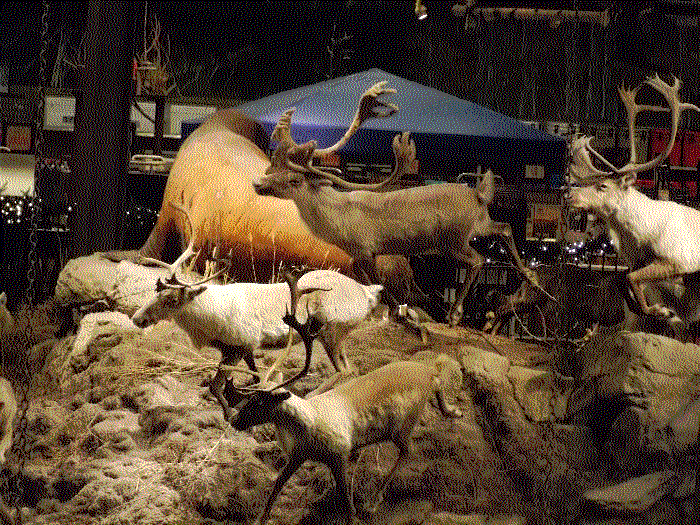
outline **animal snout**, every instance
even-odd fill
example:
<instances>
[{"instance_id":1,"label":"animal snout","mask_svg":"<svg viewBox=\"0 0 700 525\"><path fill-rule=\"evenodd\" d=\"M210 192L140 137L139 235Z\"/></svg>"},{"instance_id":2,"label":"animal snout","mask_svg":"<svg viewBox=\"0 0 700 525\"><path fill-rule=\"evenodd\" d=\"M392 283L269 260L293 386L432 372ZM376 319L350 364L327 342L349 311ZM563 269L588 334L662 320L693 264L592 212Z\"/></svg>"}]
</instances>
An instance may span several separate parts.
<instances>
[{"instance_id":1,"label":"animal snout","mask_svg":"<svg viewBox=\"0 0 700 525\"><path fill-rule=\"evenodd\" d=\"M261 181L253 181L253 187L255 192L259 195L271 195L272 191L271 186Z\"/></svg>"},{"instance_id":2,"label":"animal snout","mask_svg":"<svg viewBox=\"0 0 700 525\"><path fill-rule=\"evenodd\" d=\"M148 316L144 315L134 315L131 320L138 328L142 328L142 329L150 325L152 323L151 322Z\"/></svg>"}]
</instances>

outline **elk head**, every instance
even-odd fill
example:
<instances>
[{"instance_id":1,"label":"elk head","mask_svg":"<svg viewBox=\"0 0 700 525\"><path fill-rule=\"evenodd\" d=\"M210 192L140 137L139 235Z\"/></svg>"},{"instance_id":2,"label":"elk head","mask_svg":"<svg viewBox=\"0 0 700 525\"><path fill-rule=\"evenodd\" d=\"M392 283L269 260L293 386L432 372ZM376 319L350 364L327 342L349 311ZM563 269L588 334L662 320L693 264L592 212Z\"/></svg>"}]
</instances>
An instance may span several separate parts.
<instances>
[{"instance_id":1,"label":"elk head","mask_svg":"<svg viewBox=\"0 0 700 525\"><path fill-rule=\"evenodd\" d=\"M646 79L645 83L661 94L667 102L668 107L661 107L636 103L636 96L642 84L631 90L622 85L618 91L627 111L630 146L630 161L624 166L618 169L591 146L592 137L580 137L571 144L572 163L570 167L570 176L581 185L570 189L567 197L567 204L574 208L593 209L607 218L619 209L637 178L638 173L652 169L668 157L673 147L677 133L679 121L682 111L688 109L700 110L696 105L680 102L678 93L682 85L681 81L675 77L673 84L666 84L657 74ZM641 111L670 112L670 136L666 149L650 161L642 163L638 162L635 138L636 115ZM602 170L593 165L591 154L607 167L608 171Z\"/></svg>"},{"instance_id":2,"label":"elk head","mask_svg":"<svg viewBox=\"0 0 700 525\"><path fill-rule=\"evenodd\" d=\"M270 138L279 142L271 160L271 165L262 177L253 183L256 192L261 195L270 195L285 199L294 199L295 195L335 183L346 189L376 190L382 188L402 175L415 158L415 147L407 132L394 138L394 150L396 158L396 166L390 177L377 184L361 184L347 182L339 177L340 170L333 168L313 166L313 159L323 158L340 149L368 118L388 118L398 109L395 105L379 100L379 96L396 91L385 87L386 82L380 82L369 89L362 95L353 121L344 136L335 144L329 148L317 149L317 142L311 141L300 145L293 140L290 133L291 118L296 108L291 108L283 113Z\"/></svg>"},{"instance_id":3,"label":"elk head","mask_svg":"<svg viewBox=\"0 0 700 525\"><path fill-rule=\"evenodd\" d=\"M261 390L256 392L253 396L243 401L237 406L238 410L236 417L232 419L231 424L233 428L239 431L245 430L259 424L267 423L271 421L273 412L278 405L291 397L291 393L285 390L281 390L269 391Z\"/></svg>"}]
</instances>

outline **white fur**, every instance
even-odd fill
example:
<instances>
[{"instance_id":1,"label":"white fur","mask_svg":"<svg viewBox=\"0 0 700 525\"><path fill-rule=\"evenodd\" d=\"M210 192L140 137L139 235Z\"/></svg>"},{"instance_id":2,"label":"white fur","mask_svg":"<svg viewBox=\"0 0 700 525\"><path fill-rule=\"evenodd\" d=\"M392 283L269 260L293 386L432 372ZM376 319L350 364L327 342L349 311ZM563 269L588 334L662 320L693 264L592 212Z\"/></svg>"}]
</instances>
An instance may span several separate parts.
<instances>
[{"instance_id":1,"label":"white fur","mask_svg":"<svg viewBox=\"0 0 700 525\"><path fill-rule=\"evenodd\" d=\"M289 327L281 320L290 306L290 293L287 283L264 284L252 283L232 283L223 285L207 283L206 290L176 312L159 311L157 297L140 308L131 318L135 321L147 315L156 320L172 316L173 320L190 335L195 345L200 346L215 340L230 345L240 345L254 349L261 346L281 343L289 332ZM307 309L328 327L335 323L356 324L365 319L377 305L382 287L378 285L365 286L342 274L328 270L316 270L303 275L298 282L298 290L319 286L329 291L320 290L302 296L299 301L297 317L302 323L306 319Z\"/></svg>"},{"instance_id":2,"label":"white fur","mask_svg":"<svg viewBox=\"0 0 700 525\"><path fill-rule=\"evenodd\" d=\"M0 294L0 334L8 332L12 330L14 326L14 319L12 315L7 308L7 297L5 291Z\"/></svg>"},{"instance_id":3,"label":"white fur","mask_svg":"<svg viewBox=\"0 0 700 525\"><path fill-rule=\"evenodd\" d=\"M671 201L661 201L651 199L633 187L613 179L605 179L596 184L571 189L567 203L572 207L592 210L606 221L610 239L625 264L632 270L638 269L650 263L655 258L672 263L680 274L691 273L700 270L700 211ZM683 289L679 301L672 301L678 315L687 322L695 322L699 316L697 302ZM664 286L671 287L672 283L660 287L661 293L667 301L673 298L670 293L664 293Z\"/></svg>"}]
</instances>

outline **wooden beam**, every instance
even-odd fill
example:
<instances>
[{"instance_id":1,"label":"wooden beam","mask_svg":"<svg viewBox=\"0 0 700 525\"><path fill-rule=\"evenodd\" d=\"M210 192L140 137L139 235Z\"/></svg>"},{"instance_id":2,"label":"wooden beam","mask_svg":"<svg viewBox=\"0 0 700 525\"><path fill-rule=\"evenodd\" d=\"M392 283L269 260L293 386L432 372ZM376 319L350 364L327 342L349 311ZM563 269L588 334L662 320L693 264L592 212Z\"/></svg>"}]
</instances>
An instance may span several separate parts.
<instances>
[{"instance_id":1,"label":"wooden beam","mask_svg":"<svg viewBox=\"0 0 700 525\"><path fill-rule=\"evenodd\" d=\"M605 27L610 23L610 16L608 11L583 11L525 8L502 7L478 7L469 9L459 10L471 18L482 18L489 21L499 18L512 18L526 20L540 20L547 21L555 25L566 19L578 19L583 22L600 24ZM457 15L457 11L453 11Z\"/></svg>"},{"instance_id":2,"label":"wooden beam","mask_svg":"<svg viewBox=\"0 0 700 525\"><path fill-rule=\"evenodd\" d=\"M70 222L71 238L70 258L87 255L97 251L107 251L119 247L123 219L125 179L127 175L129 156L129 131L131 96L132 51L134 31L135 2L127 0L108 1L90 0L88 4L87 22L85 32L86 62L76 102L74 149L71 161L70 193L74 207Z\"/></svg>"}]
</instances>

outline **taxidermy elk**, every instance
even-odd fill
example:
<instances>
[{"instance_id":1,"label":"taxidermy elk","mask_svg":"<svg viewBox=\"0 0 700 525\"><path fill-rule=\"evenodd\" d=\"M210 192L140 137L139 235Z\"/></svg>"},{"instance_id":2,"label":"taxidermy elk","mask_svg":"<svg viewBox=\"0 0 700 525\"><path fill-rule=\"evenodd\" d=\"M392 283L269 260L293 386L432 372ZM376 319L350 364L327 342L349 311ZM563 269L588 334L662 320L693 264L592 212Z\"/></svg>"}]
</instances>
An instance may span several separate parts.
<instances>
[{"instance_id":1,"label":"taxidermy elk","mask_svg":"<svg viewBox=\"0 0 700 525\"><path fill-rule=\"evenodd\" d=\"M269 138L263 127L255 120L231 108L218 111L203 122L183 143L178 152L167 181L157 222L143 246L136 252L110 252L104 255L113 260L129 259L137 263L146 258L173 261L181 254L189 241L186 222L168 203L189 202L194 230L195 244L205 248L206 253L196 260L196 268L202 273L206 255L210 255L214 246L219 246L220 253L231 252L235 265L229 271L231 279L244 282L272 282L282 261L288 267L334 268L345 274L350 274L352 260L348 254L312 235L300 217L294 203L257 196L251 185L253 177L265 172L271 161L265 152L269 150ZM384 287L402 302L416 301L423 296L415 283L409 263L404 257L383 257L378 262Z\"/></svg>"},{"instance_id":2,"label":"taxidermy elk","mask_svg":"<svg viewBox=\"0 0 700 525\"><path fill-rule=\"evenodd\" d=\"M638 104L635 99L642 84L631 90L621 86L618 90L627 112L630 141L630 160L624 167L617 168L591 147L591 137L581 137L572 144L572 157L571 176L582 185L571 189L567 196L567 204L574 208L590 209L607 221L611 240L623 260L630 268L627 278L641 313L665 319L673 326L683 323L672 309L659 303L649 305L644 294L645 284L686 276L700 270L700 211L671 201L652 200L633 187L638 173L655 167L668 157L675 143L681 111L688 109L700 110L697 106L679 101L680 79L674 78L673 84L666 84L658 75L647 77L645 82L664 97L669 107ZM671 132L666 149L648 162L638 163L635 139L636 115L642 110L670 112ZM686 278L683 285L685 294L698 294L697 278ZM607 167L608 171L599 169L592 163L591 154ZM697 312L690 312L686 322L697 320Z\"/></svg>"},{"instance_id":3,"label":"taxidermy elk","mask_svg":"<svg viewBox=\"0 0 700 525\"><path fill-rule=\"evenodd\" d=\"M379 282L376 265L376 256L384 254L398 254L406 256L428 252L440 252L470 266L471 270L450 309L447 320L454 326L460 322L463 312L462 304L474 279L483 265L484 259L469 243L476 236L498 235L505 239L518 269L536 286L535 275L522 264L516 249L509 224L493 222L487 209L494 196L494 176L490 169L476 189L463 184L448 183L383 192L367 191L380 189L398 177L415 158L415 145L407 132L395 137L392 144L396 163L392 175L379 184L361 184L346 182L330 170L312 165L313 159L337 150L338 144L329 149L318 150L314 140L298 146L291 137L290 126L294 107L284 112L271 137L280 142L272 158L272 166L253 184L257 193L294 201L303 220L314 235L352 255L354 275L366 284ZM387 92L378 84L369 89L362 97L358 114L378 96ZM346 141L359 127L356 119L341 140ZM336 191L332 183L352 191Z\"/></svg>"},{"instance_id":4,"label":"taxidermy elk","mask_svg":"<svg viewBox=\"0 0 700 525\"><path fill-rule=\"evenodd\" d=\"M223 285L209 282L228 269L223 268L214 274L195 282L185 282L176 277L175 273L194 253L192 236L189 246L172 265L155 260L146 261L168 268L170 276L164 281L159 279L156 285L156 295L133 314L132 321L141 329L164 319L172 318L189 336L196 347L209 346L217 348L222 353L222 365L235 365L242 357L251 370L257 370L254 360L255 351L262 346L279 343L288 334L288 329L281 320L290 298L287 284L231 283ZM324 325L317 335L336 371L344 372L351 368L342 349L342 342L352 329L369 316L378 303L382 285L365 286L342 274L328 270L316 270L304 274L299 281L300 288L305 294L305 307L308 315L315 315ZM221 366L210 383L210 390L222 405L227 421L231 414L222 392L227 375ZM170 203L189 217L189 213L186 209Z\"/></svg>"},{"instance_id":5,"label":"taxidermy elk","mask_svg":"<svg viewBox=\"0 0 700 525\"><path fill-rule=\"evenodd\" d=\"M548 331L551 336L558 332L566 339L590 327L595 331L598 325L609 326L625 322L629 330L634 321L629 310L626 306L627 290L627 282L623 272L612 272L602 273L572 264L565 264L561 269L557 266L541 265L532 269L537 273L540 285L552 296L563 298L561 304L554 303L540 290L535 288L524 279L517 290L508 295L494 289L489 295L489 306L493 314L484 327L484 331L497 333L504 322L514 315L519 318L528 317L527 329L535 334L532 321L542 321L543 335ZM646 289L647 295L652 290Z\"/></svg>"},{"instance_id":6,"label":"taxidermy elk","mask_svg":"<svg viewBox=\"0 0 700 525\"><path fill-rule=\"evenodd\" d=\"M361 448L376 443L392 441L400 451L396 462L381 483L374 503L366 509L374 513L381 502L384 491L398 468L403 464L410 454L412 430L421 417L430 398L435 397L439 409L444 416L453 418L462 416L460 409L447 403L443 395L442 384L443 371L454 365L459 369L459 364L443 354L431 364L415 362L394 362L381 367L365 375L351 379L322 394L304 399L284 388L303 375L303 371L281 385L269 380L280 360L273 365L259 385L239 390L239 394L248 396L238 407L238 412L231 422L234 429L241 431L260 424L273 423L279 444L288 458L287 463L276 479L263 511L256 523L265 525L277 496L290 476L307 460L321 462L327 465L334 479L342 513L351 524L355 513L346 481L347 459ZM296 319L294 305L283 321L300 334L309 356L316 328L312 325L313 317L302 324ZM292 284L288 280L291 298L297 295Z\"/></svg>"}]
</instances>

